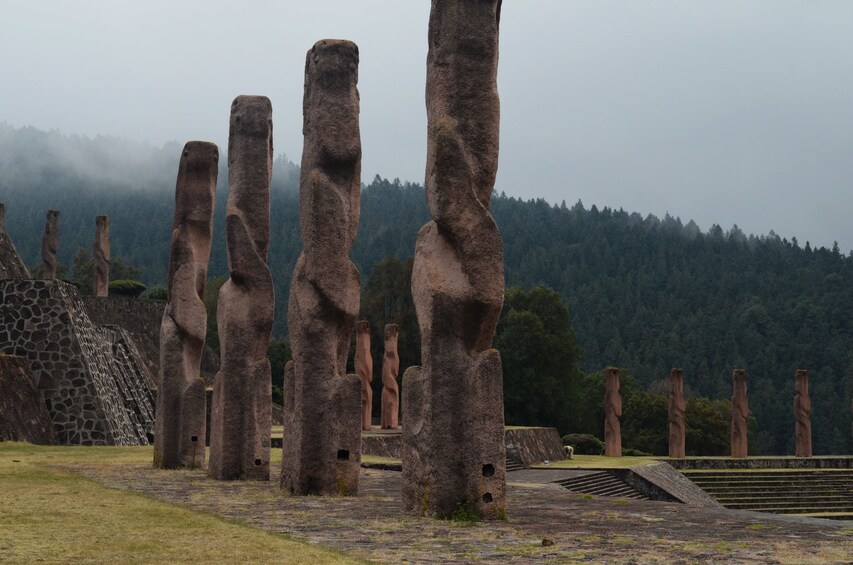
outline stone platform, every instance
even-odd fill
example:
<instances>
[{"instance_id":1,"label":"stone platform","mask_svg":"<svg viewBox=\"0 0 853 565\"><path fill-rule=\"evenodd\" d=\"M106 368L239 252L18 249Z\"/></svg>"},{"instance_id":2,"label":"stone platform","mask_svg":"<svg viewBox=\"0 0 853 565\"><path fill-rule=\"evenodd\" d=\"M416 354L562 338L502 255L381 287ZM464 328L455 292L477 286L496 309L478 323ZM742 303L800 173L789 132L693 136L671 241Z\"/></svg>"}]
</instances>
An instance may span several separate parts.
<instances>
[{"instance_id":1,"label":"stone platform","mask_svg":"<svg viewBox=\"0 0 853 565\"><path fill-rule=\"evenodd\" d=\"M467 523L404 516L400 503L401 473L362 468L358 497L281 497L277 481L213 481L202 471L170 472L152 469L147 460L138 464L108 465L82 462L64 467L107 486L141 494L233 520L250 527L288 535L378 563L569 563L578 562L620 564L659 563L844 563L853 555L853 530L843 522L689 506L682 504L576 495L554 484L540 484L540 480L577 474L583 471L550 471L542 477L539 470L519 471L508 476L508 520L502 521Z\"/></svg>"},{"instance_id":2,"label":"stone platform","mask_svg":"<svg viewBox=\"0 0 853 565\"><path fill-rule=\"evenodd\" d=\"M508 460L516 461L524 467L545 461L560 461L565 459L562 443L556 428L524 427L507 427L505 431L505 439L507 456ZM362 453L368 455L399 459L402 445L402 430L384 430L376 426L369 432L362 432Z\"/></svg>"},{"instance_id":3,"label":"stone platform","mask_svg":"<svg viewBox=\"0 0 853 565\"><path fill-rule=\"evenodd\" d=\"M678 459L662 459L678 470L768 469L853 469L853 456L817 456L808 458L788 457L775 457L721 458L711 457L701 457Z\"/></svg>"}]
</instances>

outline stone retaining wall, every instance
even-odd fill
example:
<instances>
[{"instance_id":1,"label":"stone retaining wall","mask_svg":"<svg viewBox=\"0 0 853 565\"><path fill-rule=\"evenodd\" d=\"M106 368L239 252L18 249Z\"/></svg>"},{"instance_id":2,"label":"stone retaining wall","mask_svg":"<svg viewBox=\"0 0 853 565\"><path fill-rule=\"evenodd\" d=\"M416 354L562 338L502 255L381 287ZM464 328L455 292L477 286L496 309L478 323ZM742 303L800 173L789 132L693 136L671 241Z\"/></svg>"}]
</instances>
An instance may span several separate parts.
<instances>
[{"instance_id":1,"label":"stone retaining wall","mask_svg":"<svg viewBox=\"0 0 853 565\"><path fill-rule=\"evenodd\" d=\"M36 444L55 444L56 440L51 421L38 389L30 372L26 360L20 357L8 355L0 355L0 440L25 441Z\"/></svg>"},{"instance_id":2,"label":"stone retaining wall","mask_svg":"<svg viewBox=\"0 0 853 565\"><path fill-rule=\"evenodd\" d=\"M159 356L160 328L166 301L113 296L102 298L91 296L82 296L87 313L94 324L120 326L130 333L149 371L153 376L155 384L159 374ZM219 369L219 357L214 351L205 345L202 357L201 373L208 386L212 386L213 378Z\"/></svg>"},{"instance_id":3,"label":"stone retaining wall","mask_svg":"<svg viewBox=\"0 0 853 565\"><path fill-rule=\"evenodd\" d=\"M25 358L49 414L59 443L81 445L147 445L153 433L153 399L142 363L128 343L133 341L128 334L109 327L99 327L92 324L77 290L71 285L55 280L0 281L0 352Z\"/></svg>"},{"instance_id":4,"label":"stone retaining wall","mask_svg":"<svg viewBox=\"0 0 853 565\"><path fill-rule=\"evenodd\" d=\"M853 456L818 456L809 458L785 457L752 457L743 459L739 458L698 458L670 459L664 460L675 469L684 470L742 469L818 469L822 468L839 469L848 469L853 468Z\"/></svg>"},{"instance_id":5,"label":"stone retaining wall","mask_svg":"<svg viewBox=\"0 0 853 565\"><path fill-rule=\"evenodd\" d=\"M505 432L505 438L507 459L513 459L522 462L525 466L546 461L561 461L565 459L564 449L559 434L555 428L507 428Z\"/></svg>"},{"instance_id":6,"label":"stone retaining wall","mask_svg":"<svg viewBox=\"0 0 853 565\"><path fill-rule=\"evenodd\" d=\"M560 461L566 458L558 432L555 428L507 428L505 432L506 451L508 459L514 459L521 462L526 466L545 461ZM367 433L362 435L362 453L368 455L387 457L399 459L401 447L401 434L381 434Z\"/></svg>"},{"instance_id":7,"label":"stone retaining wall","mask_svg":"<svg viewBox=\"0 0 853 565\"><path fill-rule=\"evenodd\" d=\"M628 484L651 499L684 503L690 505L708 507L720 507L721 505L681 473L666 463L655 463L622 470L614 470L614 474Z\"/></svg>"}]
</instances>

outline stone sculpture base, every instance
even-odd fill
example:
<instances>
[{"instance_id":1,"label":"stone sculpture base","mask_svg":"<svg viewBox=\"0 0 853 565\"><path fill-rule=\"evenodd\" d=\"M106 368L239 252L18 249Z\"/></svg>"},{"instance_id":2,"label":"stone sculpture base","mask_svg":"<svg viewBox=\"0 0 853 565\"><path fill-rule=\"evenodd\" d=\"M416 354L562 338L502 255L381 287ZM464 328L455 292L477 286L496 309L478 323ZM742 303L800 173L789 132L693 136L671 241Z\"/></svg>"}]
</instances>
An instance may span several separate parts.
<instances>
[{"instance_id":1,"label":"stone sculpture base","mask_svg":"<svg viewBox=\"0 0 853 565\"><path fill-rule=\"evenodd\" d=\"M361 382L357 375L349 374L341 378L329 378L317 379L310 394L303 393L303 402L310 402L310 406L295 407L295 383L293 361L289 361L285 367L284 384L284 430L282 460L281 488L283 492L293 495L357 495L361 462L361 429L358 425L361 415ZM315 411L326 412L323 428L312 427L297 421L294 414Z\"/></svg>"},{"instance_id":2,"label":"stone sculpture base","mask_svg":"<svg viewBox=\"0 0 853 565\"><path fill-rule=\"evenodd\" d=\"M407 369L403 377L403 404L405 412L402 455L403 477L403 506L407 512L419 515L446 517L463 514L473 514L488 519L506 519L505 459L506 453L504 436L502 367L499 353L492 348L473 359L464 354L445 357L445 363L433 358L433 371L430 376L417 366ZM461 374L455 368L466 365L467 369Z\"/></svg>"}]
</instances>

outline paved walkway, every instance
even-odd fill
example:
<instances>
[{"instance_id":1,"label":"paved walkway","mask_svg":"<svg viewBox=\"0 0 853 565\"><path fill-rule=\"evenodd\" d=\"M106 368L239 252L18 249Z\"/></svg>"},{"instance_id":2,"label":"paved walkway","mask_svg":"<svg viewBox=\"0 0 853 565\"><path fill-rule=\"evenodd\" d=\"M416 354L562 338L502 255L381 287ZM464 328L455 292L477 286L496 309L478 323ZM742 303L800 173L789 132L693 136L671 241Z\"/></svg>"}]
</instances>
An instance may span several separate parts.
<instances>
[{"instance_id":1,"label":"paved walkway","mask_svg":"<svg viewBox=\"0 0 853 565\"><path fill-rule=\"evenodd\" d=\"M140 493L268 530L288 534L377 562L390 563L461 563L474 561L508 563L685 563L853 563L853 523L781 517L755 513L690 507L681 504L601 498L573 494L555 485L535 484L543 478L530 470L509 474L509 519L505 522L464 523L403 516L400 507L400 472L362 469L359 497L348 498L280 496L276 481L261 483L212 481L201 471L162 471L143 466L95 466L82 464L64 467L110 487Z\"/></svg>"}]
</instances>

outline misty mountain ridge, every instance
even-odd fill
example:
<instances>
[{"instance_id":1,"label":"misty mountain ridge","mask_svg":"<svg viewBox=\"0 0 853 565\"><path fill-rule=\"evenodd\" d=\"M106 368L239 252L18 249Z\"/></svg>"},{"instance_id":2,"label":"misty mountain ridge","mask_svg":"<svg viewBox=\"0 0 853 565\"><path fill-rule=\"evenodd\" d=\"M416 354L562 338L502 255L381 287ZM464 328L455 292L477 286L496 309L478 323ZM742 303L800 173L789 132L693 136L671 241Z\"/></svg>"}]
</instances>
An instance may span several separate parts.
<instances>
[{"instance_id":1,"label":"misty mountain ridge","mask_svg":"<svg viewBox=\"0 0 853 565\"><path fill-rule=\"evenodd\" d=\"M758 442L765 453L789 453L793 370L809 368L815 408L813 419L816 452L845 453L851 448L851 401L853 382L853 254L845 256L837 249L816 248L772 234L749 236L736 226L727 231L716 225L704 233L694 222L603 208L516 198L495 194L490 207L503 235L507 284L528 288L544 284L556 290L568 307L572 325L584 354L581 369L594 372L609 364L626 368L643 386L658 386L672 367L684 368L689 388L713 399L731 395L731 372L736 366L748 369L751 407L759 419ZM91 139L0 124L0 201L6 204L6 228L28 266L40 264L40 244L47 208L61 210L59 261L70 267L72 255L93 245L96 213L110 215L112 254L142 269L142 279L149 285L165 283L174 206L174 187L181 147L172 143L159 148L105 137ZM430 219L422 186L384 179L377 175L362 191L360 228L351 256L365 283L374 265L389 256L404 259L413 256L418 230ZM274 336L287 335L287 306L292 270L302 248L299 226L298 167L283 156L276 158L271 193L271 236L269 258L276 293ZM209 277L227 275L224 218L227 184L227 157L221 157ZM134 152L122 173L122 153Z\"/></svg>"}]
</instances>

